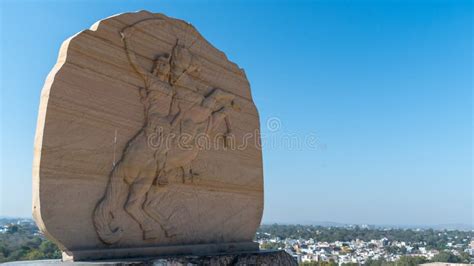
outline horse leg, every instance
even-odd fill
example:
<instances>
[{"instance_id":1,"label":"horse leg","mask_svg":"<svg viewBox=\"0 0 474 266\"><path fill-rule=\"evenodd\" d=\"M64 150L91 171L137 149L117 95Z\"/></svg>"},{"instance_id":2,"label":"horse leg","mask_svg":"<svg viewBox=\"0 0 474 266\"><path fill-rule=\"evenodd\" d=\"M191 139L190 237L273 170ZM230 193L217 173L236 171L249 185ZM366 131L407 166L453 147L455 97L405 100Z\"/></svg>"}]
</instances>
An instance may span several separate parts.
<instances>
[{"instance_id":1,"label":"horse leg","mask_svg":"<svg viewBox=\"0 0 474 266\"><path fill-rule=\"evenodd\" d=\"M158 204L162 197L167 195L167 188L164 186L159 186L155 188L159 191L154 193L166 193L163 195L155 194L154 197L150 197L150 193L147 193L146 199L143 205L143 209L147 215L157 222L161 227L165 233L166 237L170 237L177 236L178 232L176 227L170 223L169 218L164 215L160 212L158 208L159 208Z\"/></svg>"},{"instance_id":2,"label":"horse leg","mask_svg":"<svg viewBox=\"0 0 474 266\"><path fill-rule=\"evenodd\" d=\"M147 194L150 189L152 184L154 180L154 175L146 176L139 177L131 184L128 199L125 205L125 209L131 216L140 226L144 234L143 238L146 239L154 238L156 237L153 233L155 228L153 220L147 215L143 209Z\"/></svg>"},{"instance_id":3,"label":"horse leg","mask_svg":"<svg viewBox=\"0 0 474 266\"><path fill-rule=\"evenodd\" d=\"M189 182L193 183L198 180L196 176L198 176L198 174L193 172L191 162L190 162L186 164L184 164L181 168L181 169L183 173L183 183L189 183Z\"/></svg>"},{"instance_id":4,"label":"horse leg","mask_svg":"<svg viewBox=\"0 0 474 266\"><path fill-rule=\"evenodd\" d=\"M157 222L161 227L165 233L166 237L173 237L177 235L178 235L178 231L176 227L170 222L169 218L162 214L157 208L157 207L159 200L159 199L154 198L156 199L147 199L145 205L144 203L144 208L145 212ZM163 188L157 188L163 190L166 188L161 187Z\"/></svg>"},{"instance_id":5,"label":"horse leg","mask_svg":"<svg viewBox=\"0 0 474 266\"><path fill-rule=\"evenodd\" d=\"M216 131L221 123L225 121L226 131L226 132L224 136L224 143L225 147L229 147L229 146L233 147L233 142L232 144L233 139L229 139L229 135L232 131L232 129L229 117L230 108L228 107L224 107L218 111L213 112L211 115L211 119L212 123L208 129L208 133ZM229 141L231 141L231 145L229 145Z\"/></svg>"}]
</instances>

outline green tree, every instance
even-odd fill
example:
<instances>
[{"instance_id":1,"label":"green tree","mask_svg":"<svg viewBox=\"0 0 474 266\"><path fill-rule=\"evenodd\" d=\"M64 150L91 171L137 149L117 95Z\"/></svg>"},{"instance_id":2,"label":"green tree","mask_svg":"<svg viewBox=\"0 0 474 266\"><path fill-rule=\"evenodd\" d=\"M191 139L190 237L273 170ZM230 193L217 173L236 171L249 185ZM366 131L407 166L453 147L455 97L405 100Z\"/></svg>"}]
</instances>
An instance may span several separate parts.
<instances>
[{"instance_id":1,"label":"green tree","mask_svg":"<svg viewBox=\"0 0 474 266\"><path fill-rule=\"evenodd\" d=\"M427 262L426 258L418 256L403 256L397 261L397 265L412 266L414 266L425 263Z\"/></svg>"},{"instance_id":2,"label":"green tree","mask_svg":"<svg viewBox=\"0 0 474 266\"><path fill-rule=\"evenodd\" d=\"M471 261L470 255L466 252L461 252L460 257L462 263L470 263Z\"/></svg>"},{"instance_id":3,"label":"green tree","mask_svg":"<svg viewBox=\"0 0 474 266\"><path fill-rule=\"evenodd\" d=\"M19 228L17 225L11 225L7 228L7 232L11 234L18 232Z\"/></svg>"},{"instance_id":4,"label":"green tree","mask_svg":"<svg viewBox=\"0 0 474 266\"><path fill-rule=\"evenodd\" d=\"M44 257L47 258L53 259L57 259L61 258L61 253L56 244L48 240L44 240L40 245L39 247L39 251L44 254Z\"/></svg>"},{"instance_id":5,"label":"green tree","mask_svg":"<svg viewBox=\"0 0 474 266\"><path fill-rule=\"evenodd\" d=\"M432 260L434 262L444 262L455 263L459 263L463 260L461 258L457 256L450 252L443 251L433 257Z\"/></svg>"},{"instance_id":6,"label":"green tree","mask_svg":"<svg viewBox=\"0 0 474 266\"><path fill-rule=\"evenodd\" d=\"M23 260L37 260L45 258L44 254L40 251L36 249L32 250L30 250L27 254L22 257Z\"/></svg>"}]
</instances>

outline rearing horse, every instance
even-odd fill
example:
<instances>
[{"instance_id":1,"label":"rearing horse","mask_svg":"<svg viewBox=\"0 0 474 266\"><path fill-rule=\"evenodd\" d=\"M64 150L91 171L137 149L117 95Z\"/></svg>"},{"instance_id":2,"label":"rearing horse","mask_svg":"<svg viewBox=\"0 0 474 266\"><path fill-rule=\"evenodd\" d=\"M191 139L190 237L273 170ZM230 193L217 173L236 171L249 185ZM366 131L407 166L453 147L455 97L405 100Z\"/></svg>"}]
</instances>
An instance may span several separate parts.
<instances>
[{"instance_id":1,"label":"rearing horse","mask_svg":"<svg viewBox=\"0 0 474 266\"><path fill-rule=\"evenodd\" d=\"M157 178L159 182L167 179L167 174L171 171L178 168L183 169L183 178L192 176L191 163L198 155L199 150L195 145L190 149L182 150L175 141L169 146L165 145L158 148L151 146L149 142L150 137L160 134L160 138L166 138L172 134L189 134L194 137L200 132L199 128L205 127L204 133L208 134L215 130L221 122L226 122L227 134L231 132L230 122L228 118L229 107L234 106L234 95L215 89L205 97L197 94L191 106L185 110L181 110L176 114L171 114L172 105L179 105L174 86L180 79L181 75L193 73L196 69L191 63L192 56L187 49L177 43L173 48L170 56L159 57L155 62L154 68L151 72L141 67L132 48L129 38L133 33L134 29L132 24L121 32L130 63L139 75L143 78L145 86L140 92L144 106L145 118L144 126L127 144L120 159L111 171L106 191L94 210L93 221L99 238L106 244L113 244L119 241L123 235L123 229L118 226L111 225L118 209L122 207L120 198L127 195L127 200L123 206L125 210L140 226L143 232L143 239L157 238L156 221L161 227L167 236L170 237L177 234L176 229L156 210L152 210L146 195Z\"/></svg>"}]
</instances>

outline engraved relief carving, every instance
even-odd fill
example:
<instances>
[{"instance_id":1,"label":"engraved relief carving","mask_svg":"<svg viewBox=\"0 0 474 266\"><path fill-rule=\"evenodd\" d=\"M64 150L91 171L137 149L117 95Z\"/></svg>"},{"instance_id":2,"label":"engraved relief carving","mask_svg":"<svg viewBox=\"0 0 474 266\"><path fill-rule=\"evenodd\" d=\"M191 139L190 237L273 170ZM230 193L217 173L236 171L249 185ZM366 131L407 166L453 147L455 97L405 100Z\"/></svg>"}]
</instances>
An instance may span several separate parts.
<instances>
[{"instance_id":1,"label":"engraved relief carving","mask_svg":"<svg viewBox=\"0 0 474 266\"><path fill-rule=\"evenodd\" d=\"M123 237L124 231L114 219L117 211L123 208L139 225L143 233L143 239L153 239L159 236L162 229L167 237L173 237L180 233L159 210L159 202L148 197L148 193L154 185L158 190L171 182L170 176L180 173L183 183L194 183L199 175L192 170L192 163L199 154L200 149L196 144L196 137L203 134L208 135L218 130L221 125L225 125L225 141L232 131L229 113L236 108L234 95L215 88L206 95L181 87L180 82L184 79L191 80L199 75L199 68L189 46L180 42L179 37L169 53L157 57L151 71L144 68L138 60L133 45L133 33L146 25L158 24L162 25L168 23L162 19L147 19L125 28L121 32L126 54L132 67L143 81L143 87L139 89L141 100L144 107L144 126L128 142L120 158L111 171L108 184L103 197L97 204L93 214L93 221L98 237L106 244L115 244ZM182 146L182 136L186 138L186 147ZM122 206L120 198L126 198L125 204ZM157 145L152 145L155 141L162 141Z\"/></svg>"}]
</instances>

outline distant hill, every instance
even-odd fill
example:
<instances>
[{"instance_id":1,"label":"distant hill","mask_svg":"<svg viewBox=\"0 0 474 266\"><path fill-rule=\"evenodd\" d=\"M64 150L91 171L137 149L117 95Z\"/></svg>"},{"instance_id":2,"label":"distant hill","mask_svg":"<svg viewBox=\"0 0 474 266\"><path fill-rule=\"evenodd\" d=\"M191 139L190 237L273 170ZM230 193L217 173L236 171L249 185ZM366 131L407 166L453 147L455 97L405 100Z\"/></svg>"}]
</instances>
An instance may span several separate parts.
<instances>
[{"instance_id":1,"label":"distant hill","mask_svg":"<svg viewBox=\"0 0 474 266\"><path fill-rule=\"evenodd\" d=\"M387 224L383 225L365 224L356 224L344 223L328 221L308 221L296 223L297 222L266 222L266 221L261 224L267 224L296 225L294 224L308 225L328 227L353 227L357 226L365 228L370 228L405 229L420 229L449 230L474 231L474 225L465 224L459 223L449 224L427 225L393 225ZM19 220L34 220L30 217L20 217L0 216L0 224L10 223L15 222Z\"/></svg>"},{"instance_id":2,"label":"distant hill","mask_svg":"<svg viewBox=\"0 0 474 266\"><path fill-rule=\"evenodd\" d=\"M474 225L464 224L460 223L456 224L448 224L426 225L400 225L382 224L376 225L378 224L356 224L344 223L328 221L307 221L303 222L297 222L299 223L293 222L294 223L286 222L265 222L262 224L277 224L288 225L295 224L308 225L328 227L354 227L356 226L370 228L375 228L408 229L420 229L449 230L453 230L470 231L474 230Z\"/></svg>"}]
</instances>

